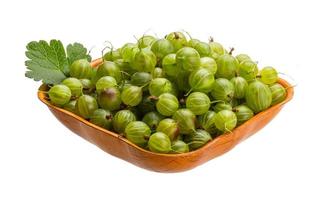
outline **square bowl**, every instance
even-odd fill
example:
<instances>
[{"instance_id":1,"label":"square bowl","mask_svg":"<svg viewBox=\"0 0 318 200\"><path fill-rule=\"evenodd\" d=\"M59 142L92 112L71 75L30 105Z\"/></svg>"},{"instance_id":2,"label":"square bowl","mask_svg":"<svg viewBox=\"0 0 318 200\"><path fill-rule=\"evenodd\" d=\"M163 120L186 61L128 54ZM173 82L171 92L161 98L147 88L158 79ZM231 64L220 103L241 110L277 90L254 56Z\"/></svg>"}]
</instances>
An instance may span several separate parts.
<instances>
[{"instance_id":1,"label":"square bowl","mask_svg":"<svg viewBox=\"0 0 318 200\"><path fill-rule=\"evenodd\" d=\"M212 159L225 153L230 150L242 141L249 137L265 126L268 123L278 114L285 104L292 99L294 92L293 87L286 81L281 79L277 82L281 84L287 89L287 95L284 101L271 107L266 110L259 113L249 120L241 125L235 128L232 132L221 135L217 137L199 149L187 153L177 154L164 154L154 153L137 146L118 134L95 125L73 113L53 105L47 99L47 94L45 93L49 88L45 85L41 85L38 91L38 98L45 104L58 120L73 132L90 142L94 144L106 152L142 168L147 169L152 171L169 173L186 171L198 166ZM102 61L100 58L91 63L92 67L98 66Z\"/></svg>"}]
</instances>

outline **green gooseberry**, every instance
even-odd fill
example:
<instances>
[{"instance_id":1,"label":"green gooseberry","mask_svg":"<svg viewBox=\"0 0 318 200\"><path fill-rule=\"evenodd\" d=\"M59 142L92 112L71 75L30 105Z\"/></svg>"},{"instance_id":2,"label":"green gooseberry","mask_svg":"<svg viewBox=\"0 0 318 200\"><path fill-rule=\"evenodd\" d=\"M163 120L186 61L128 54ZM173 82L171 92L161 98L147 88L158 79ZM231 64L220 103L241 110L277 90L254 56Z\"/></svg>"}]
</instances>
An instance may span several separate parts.
<instances>
[{"instance_id":1,"label":"green gooseberry","mask_svg":"<svg viewBox=\"0 0 318 200\"><path fill-rule=\"evenodd\" d=\"M91 122L96 125L109 130L112 128L112 115L110 111L102 109L96 109L91 116L90 121Z\"/></svg>"},{"instance_id":2,"label":"green gooseberry","mask_svg":"<svg viewBox=\"0 0 318 200\"><path fill-rule=\"evenodd\" d=\"M276 83L279 77L278 78L278 73L275 68L268 66L266 67L264 67L260 72L260 80L264 83L269 85L272 84Z\"/></svg>"},{"instance_id":3,"label":"green gooseberry","mask_svg":"<svg viewBox=\"0 0 318 200\"><path fill-rule=\"evenodd\" d=\"M131 43L127 43L120 49L120 53L124 62L126 62L131 63L133 60L136 53L137 52L139 51L138 45L136 44Z\"/></svg>"},{"instance_id":4,"label":"green gooseberry","mask_svg":"<svg viewBox=\"0 0 318 200\"><path fill-rule=\"evenodd\" d=\"M216 113L213 111L208 111L202 115L199 116L198 119L199 124L201 128L202 128L208 132L212 134L214 134L216 131L215 123L215 119Z\"/></svg>"},{"instance_id":5,"label":"green gooseberry","mask_svg":"<svg viewBox=\"0 0 318 200\"><path fill-rule=\"evenodd\" d=\"M70 77L65 79L64 79L62 83L62 84L67 86L71 91L71 94L73 98L76 98L82 95L83 90L83 86L80 80L76 78Z\"/></svg>"},{"instance_id":6,"label":"green gooseberry","mask_svg":"<svg viewBox=\"0 0 318 200\"><path fill-rule=\"evenodd\" d=\"M70 88L65 85L59 84L57 85L55 85L49 89L48 93L50 101L55 105L60 107L64 105L70 101L72 95L71 90Z\"/></svg>"},{"instance_id":7,"label":"green gooseberry","mask_svg":"<svg viewBox=\"0 0 318 200\"><path fill-rule=\"evenodd\" d=\"M76 104L77 100L72 100L70 101L63 106L63 110L64 109L71 112L75 113L76 111Z\"/></svg>"},{"instance_id":8,"label":"green gooseberry","mask_svg":"<svg viewBox=\"0 0 318 200\"><path fill-rule=\"evenodd\" d=\"M130 83L133 85L141 87L144 86L142 89L144 90L142 91L146 91L148 88L148 87L144 85L147 85L152 79L152 75L150 73L146 72L137 72L135 73L131 76Z\"/></svg>"},{"instance_id":9,"label":"green gooseberry","mask_svg":"<svg viewBox=\"0 0 318 200\"><path fill-rule=\"evenodd\" d=\"M184 108L177 110L174 114L172 118L173 119L177 122L180 133L184 134L188 134L192 133L195 129L196 117L192 111L188 109Z\"/></svg>"},{"instance_id":10,"label":"green gooseberry","mask_svg":"<svg viewBox=\"0 0 318 200\"><path fill-rule=\"evenodd\" d=\"M143 115L149 112L157 110L156 109L155 103L156 105L156 103L152 97L148 95L144 95L141 102L139 103L137 107L138 109Z\"/></svg>"},{"instance_id":11,"label":"green gooseberry","mask_svg":"<svg viewBox=\"0 0 318 200\"><path fill-rule=\"evenodd\" d=\"M157 58L158 61L162 60L165 56L169 54L174 53L174 47L172 43L169 40L165 39L159 39L153 43L151 47L151 51L154 53Z\"/></svg>"},{"instance_id":12,"label":"green gooseberry","mask_svg":"<svg viewBox=\"0 0 318 200\"><path fill-rule=\"evenodd\" d=\"M172 141L173 141L178 137L179 133L179 129L176 121L170 118L166 118L166 119L161 120L158 125L156 131L158 132L162 132L166 134L170 139Z\"/></svg>"},{"instance_id":13,"label":"green gooseberry","mask_svg":"<svg viewBox=\"0 0 318 200\"><path fill-rule=\"evenodd\" d=\"M200 64L200 54L194 48L188 47L184 47L177 51L176 56L176 61L178 66L179 66L186 71L188 71L190 72L195 70L199 68Z\"/></svg>"},{"instance_id":14,"label":"green gooseberry","mask_svg":"<svg viewBox=\"0 0 318 200\"><path fill-rule=\"evenodd\" d=\"M173 32L169 34L165 37L165 38L171 42L174 47L174 50L177 51L182 48L186 46L187 46L187 40L185 35L181 32Z\"/></svg>"},{"instance_id":15,"label":"green gooseberry","mask_svg":"<svg viewBox=\"0 0 318 200\"><path fill-rule=\"evenodd\" d=\"M157 97L161 95L159 94L166 93L171 93L172 91L172 85L170 81L168 79L164 78L155 78L150 81L149 88L149 92L152 96L156 96Z\"/></svg>"},{"instance_id":16,"label":"green gooseberry","mask_svg":"<svg viewBox=\"0 0 318 200\"><path fill-rule=\"evenodd\" d=\"M146 35L142 36L142 37L138 39L138 44L139 48L145 48L153 45L156 40L156 38L150 35Z\"/></svg>"},{"instance_id":17,"label":"green gooseberry","mask_svg":"<svg viewBox=\"0 0 318 200\"><path fill-rule=\"evenodd\" d=\"M180 91L186 92L190 91L189 78L190 73L186 71L181 71L178 73L178 77L176 78L176 82L177 86Z\"/></svg>"},{"instance_id":18,"label":"green gooseberry","mask_svg":"<svg viewBox=\"0 0 318 200\"><path fill-rule=\"evenodd\" d=\"M191 73L189 77L189 84L191 88L192 91L195 91L207 93L211 91L212 90L212 86L214 82L214 76L212 72L205 68L200 68L192 72Z\"/></svg>"},{"instance_id":19,"label":"green gooseberry","mask_svg":"<svg viewBox=\"0 0 318 200\"><path fill-rule=\"evenodd\" d=\"M143 91L142 93L142 88L137 86L132 85L123 89L121 96L121 99L123 103L129 106L136 106L142 101Z\"/></svg>"},{"instance_id":20,"label":"green gooseberry","mask_svg":"<svg viewBox=\"0 0 318 200\"><path fill-rule=\"evenodd\" d=\"M237 59L239 63L241 63L246 60L251 60L251 58L246 54L239 54L236 56L236 60Z\"/></svg>"},{"instance_id":21,"label":"green gooseberry","mask_svg":"<svg viewBox=\"0 0 318 200\"><path fill-rule=\"evenodd\" d=\"M133 69L134 69L140 72L152 72L154 69L157 63L157 59L155 55L151 50L147 49L139 49L139 50L135 55L132 64Z\"/></svg>"},{"instance_id":22,"label":"green gooseberry","mask_svg":"<svg viewBox=\"0 0 318 200\"><path fill-rule=\"evenodd\" d=\"M231 131L232 130L236 127L237 123L237 118L234 112L229 110L223 110L219 112L218 112L215 117L214 122L215 120L215 125L217 129L223 132Z\"/></svg>"},{"instance_id":23,"label":"green gooseberry","mask_svg":"<svg viewBox=\"0 0 318 200\"><path fill-rule=\"evenodd\" d=\"M229 54L225 54L220 56L219 56L217 60L216 59L217 65L217 70L216 74L215 74L217 78L223 78L230 79L234 77L237 73L238 67L239 65L237 60L236 59L236 58Z\"/></svg>"},{"instance_id":24,"label":"green gooseberry","mask_svg":"<svg viewBox=\"0 0 318 200\"><path fill-rule=\"evenodd\" d=\"M118 59L122 59L121 58L120 50L110 50L110 51L104 54L103 59L107 61L114 61Z\"/></svg>"},{"instance_id":25,"label":"green gooseberry","mask_svg":"<svg viewBox=\"0 0 318 200\"><path fill-rule=\"evenodd\" d=\"M129 79L132 74L136 72L136 70L134 70L128 62L124 61L124 59L118 59L113 62L119 67L119 68L122 73L123 80L124 79Z\"/></svg>"},{"instance_id":26,"label":"green gooseberry","mask_svg":"<svg viewBox=\"0 0 318 200\"><path fill-rule=\"evenodd\" d=\"M216 104L215 105L213 108L213 110L217 113L223 110L232 110L232 105L230 103L224 102L220 102Z\"/></svg>"},{"instance_id":27,"label":"green gooseberry","mask_svg":"<svg viewBox=\"0 0 318 200\"><path fill-rule=\"evenodd\" d=\"M191 151L200 148L210 141L212 140L212 138L210 134L206 131L201 129L198 129L190 134L185 136L184 141L188 144L189 148Z\"/></svg>"},{"instance_id":28,"label":"green gooseberry","mask_svg":"<svg viewBox=\"0 0 318 200\"><path fill-rule=\"evenodd\" d=\"M142 119L142 121L146 123L151 129L152 130L156 130L157 127L159 123L164 117L160 114L158 112L152 111L153 112L146 113Z\"/></svg>"},{"instance_id":29,"label":"green gooseberry","mask_svg":"<svg viewBox=\"0 0 318 200\"><path fill-rule=\"evenodd\" d=\"M151 74L153 78L164 78L165 77L163 69L159 67L156 67L152 72Z\"/></svg>"},{"instance_id":30,"label":"green gooseberry","mask_svg":"<svg viewBox=\"0 0 318 200\"><path fill-rule=\"evenodd\" d=\"M201 57L200 60L200 67L204 68L212 72L213 76L216 73L217 69L217 64L215 60L213 58L209 57Z\"/></svg>"},{"instance_id":31,"label":"green gooseberry","mask_svg":"<svg viewBox=\"0 0 318 200\"><path fill-rule=\"evenodd\" d=\"M272 96L272 101L271 105L275 105L285 100L287 95L286 90L281 84L277 83L276 83L272 85L271 84L270 88Z\"/></svg>"},{"instance_id":32,"label":"green gooseberry","mask_svg":"<svg viewBox=\"0 0 318 200\"><path fill-rule=\"evenodd\" d=\"M92 115L95 110L98 109L98 105L96 99L93 97L89 95L83 95L78 98L78 99L75 106L76 108L76 112L82 117L86 119L89 119Z\"/></svg>"},{"instance_id":33,"label":"green gooseberry","mask_svg":"<svg viewBox=\"0 0 318 200\"><path fill-rule=\"evenodd\" d=\"M203 42L199 41L201 42L196 42L196 44L192 47L197 50L201 57L203 57L210 56L211 54L211 49L208 43Z\"/></svg>"},{"instance_id":34,"label":"green gooseberry","mask_svg":"<svg viewBox=\"0 0 318 200\"><path fill-rule=\"evenodd\" d=\"M258 70L257 63L254 62L250 60L245 60L239 64L238 71L239 76L243 77L245 80L249 82L255 80L258 73Z\"/></svg>"},{"instance_id":35,"label":"green gooseberry","mask_svg":"<svg viewBox=\"0 0 318 200\"><path fill-rule=\"evenodd\" d=\"M225 54L225 51L223 47L220 43L216 42L214 42L212 38L210 38L209 47L210 45L211 53L211 57L214 59L218 59L218 57L219 57L224 54Z\"/></svg>"},{"instance_id":36,"label":"green gooseberry","mask_svg":"<svg viewBox=\"0 0 318 200\"><path fill-rule=\"evenodd\" d=\"M204 93L200 92L193 92L187 97L186 102L186 108L192 111L192 113L196 115L200 115L205 113L209 110L210 106L210 100L208 96Z\"/></svg>"},{"instance_id":37,"label":"green gooseberry","mask_svg":"<svg viewBox=\"0 0 318 200\"><path fill-rule=\"evenodd\" d=\"M180 71L180 67L177 65L176 58L176 54L169 54L165 56L162 61L162 68L165 74L172 77L177 77Z\"/></svg>"},{"instance_id":38,"label":"green gooseberry","mask_svg":"<svg viewBox=\"0 0 318 200\"><path fill-rule=\"evenodd\" d=\"M92 68L88 60L86 59L81 59L74 61L70 66L70 76L73 77L80 79L84 79L85 78L89 79L91 78L93 69Z\"/></svg>"},{"instance_id":39,"label":"green gooseberry","mask_svg":"<svg viewBox=\"0 0 318 200\"><path fill-rule=\"evenodd\" d=\"M248 83L243 77L238 77L240 76L236 77L235 77L231 79L231 83L233 84L234 88L234 98L241 99L245 97L246 87L247 89Z\"/></svg>"},{"instance_id":40,"label":"green gooseberry","mask_svg":"<svg viewBox=\"0 0 318 200\"><path fill-rule=\"evenodd\" d=\"M179 102L177 98L173 94L167 93L163 93L156 99L158 99L156 103L156 108L159 113L165 116L170 116L172 115L178 110L179 106Z\"/></svg>"},{"instance_id":41,"label":"green gooseberry","mask_svg":"<svg viewBox=\"0 0 318 200\"><path fill-rule=\"evenodd\" d=\"M122 78L121 72L119 67L115 62L109 61L105 61L99 65L97 69L96 74L94 78L94 79L95 84L100 78L106 76L110 76L116 79L117 83L121 82Z\"/></svg>"},{"instance_id":42,"label":"green gooseberry","mask_svg":"<svg viewBox=\"0 0 318 200\"><path fill-rule=\"evenodd\" d=\"M188 47L196 48L195 47L196 45L201 42L200 40L196 39L190 39L188 42Z\"/></svg>"},{"instance_id":43,"label":"green gooseberry","mask_svg":"<svg viewBox=\"0 0 318 200\"><path fill-rule=\"evenodd\" d=\"M96 89L97 93L99 93L104 90L111 87L115 87L117 86L117 82L116 79L111 76L104 76L100 78L96 83Z\"/></svg>"},{"instance_id":44,"label":"green gooseberry","mask_svg":"<svg viewBox=\"0 0 318 200\"><path fill-rule=\"evenodd\" d=\"M117 110L120 108L121 102L121 96L120 92L117 88L113 87L109 87L101 91L97 96L98 103L100 106L102 108L106 110L112 111Z\"/></svg>"},{"instance_id":45,"label":"green gooseberry","mask_svg":"<svg viewBox=\"0 0 318 200\"><path fill-rule=\"evenodd\" d=\"M151 134L151 130L146 123L145 123L141 121L132 121L126 126L125 131L125 135L128 140L138 146L142 147L146 147L147 144L150 136Z\"/></svg>"},{"instance_id":46,"label":"green gooseberry","mask_svg":"<svg viewBox=\"0 0 318 200\"><path fill-rule=\"evenodd\" d=\"M171 153L175 153L179 154L181 153L185 153L189 152L189 148L188 143L187 145L184 141L180 140L175 140L177 141L172 142L171 147L172 151L171 149Z\"/></svg>"},{"instance_id":47,"label":"green gooseberry","mask_svg":"<svg viewBox=\"0 0 318 200\"><path fill-rule=\"evenodd\" d=\"M95 88L95 86L91 80L89 79L80 79L81 82L83 87L83 93L85 94L89 94L93 92L94 92Z\"/></svg>"},{"instance_id":48,"label":"green gooseberry","mask_svg":"<svg viewBox=\"0 0 318 200\"><path fill-rule=\"evenodd\" d=\"M150 150L150 151L158 153L167 153L171 151L171 142L168 136L165 134L161 132L156 132L151 135L148 142L148 146Z\"/></svg>"},{"instance_id":49,"label":"green gooseberry","mask_svg":"<svg viewBox=\"0 0 318 200\"><path fill-rule=\"evenodd\" d=\"M258 81L256 80L249 84L246 90L246 94L245 97L247 105L250 108L256 113L257 113L266 109L271 106L272 100L272 94L270 88L265 84L260 81Z\"/></svg>"},{"instance_id":50,"label":"green gooseberry","mask_svg":"<svg viewBox=\"0 0 318 200\"><path fill-rule=\"evenodd\" d=\"M246 121L252 118L254 115L253 111L247 106L245 105L238 105L233 108L233 112L234 112L237 118L237 125L241 125L242 124Z\"/></svg>"},{"instance_id":51,"label":"green gooseberry","mask_svg":"<svg viewBox=\"0 0 318 200\"><path fill-rule=\"evenodd\" d=\"M234 85L228 80L224 78L219 78L215 80L212 86L211 94L214 99L223 101L228 102L232 100L234 96Z\"/></svg>"},{"instance_id":52,"label":"green gooseberry","mask_svg":"<svg viewBox=\"0 0 318 200\"><path fill-rule=\"evenodd\" d=\"M120 134L124 134L126 126L131 122L137 120L135 114L129 110L119 110L114 116L112 121L112 125L115 131Z\"/></svg>"}]
</instances>

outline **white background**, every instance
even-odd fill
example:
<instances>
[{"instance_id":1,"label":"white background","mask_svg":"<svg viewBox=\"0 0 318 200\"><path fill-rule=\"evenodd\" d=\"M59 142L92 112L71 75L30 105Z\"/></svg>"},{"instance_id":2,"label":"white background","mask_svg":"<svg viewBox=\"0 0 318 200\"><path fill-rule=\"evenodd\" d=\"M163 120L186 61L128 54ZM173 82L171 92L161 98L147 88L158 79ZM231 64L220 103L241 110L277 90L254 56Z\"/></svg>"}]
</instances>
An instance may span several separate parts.
<instances>
[{"instance_id":1,"label":"white background","mask_svg":"<svg viewBox=\"0 0 318 200\"><path fill-rule=\"evenodd\" d=\"M12 0L0 2L0 53L1 57L0 74L1 87L0 110L0 200L17 199L78 199L201 199L314 199L318 198L318 172L317 90L318 56L317 5L312 1L215 1L114 1L59 1ZM133 35L140 36L149 29L162 37L167 33L182 29L189 31L193 37L205 40L211 35L226 47L235 47L235 53L246 53L259 62L260 66L271 65L293 77L298 84L294 98L269 125L228 153L188 172L173 174L161 174L144 170L111 156L75 135L58 122L43 104L36 97L37 88L40 84L24 77L25 46L29 41L44 39L61 39L65 44L77 41L82 43L89 48L95 45L99 46L106 40L111 40L117 47L128 41L134 41ZM97 58L101 53L96 48L92 54Z\"/></svg>"}]
</instances>

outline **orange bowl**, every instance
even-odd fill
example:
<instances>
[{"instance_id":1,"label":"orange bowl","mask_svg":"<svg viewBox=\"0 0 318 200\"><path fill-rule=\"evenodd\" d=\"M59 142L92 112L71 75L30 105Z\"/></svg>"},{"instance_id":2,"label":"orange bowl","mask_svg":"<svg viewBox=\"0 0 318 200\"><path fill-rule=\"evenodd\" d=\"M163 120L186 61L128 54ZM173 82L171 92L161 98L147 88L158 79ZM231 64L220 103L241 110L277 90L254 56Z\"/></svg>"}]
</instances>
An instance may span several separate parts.
<instances>
[{"instance_id":1,"label":"orange bowl","mask_svg":"<svg viewBox=\"0 0 318 200\"><path fill-rule=\"evenodd\" d=\"M50 110L60 122L62 122L65 126L78 135L112 155L127 161L142 168L158 172L179 172L189 170L225 153L244 140L255 133L262 128L274 118L286 103L292 99L294 92L293 87L286 81L280 78L279 83L283 85L287 90L287 98L282 102L273 106L266 110L257 114L251 119L236 128L230 133L224 134L211 141L201 148L188 153L178 154L164 154L154 153L147 150L143 149L132 143L125 138L115 133L95 125L73 113L53 105L47 100L45 91L49 90L46 85L39 86L38 97L43 103L47 105ZM100 58L91 63L92 67L95 67L102 62Z\"/></svg>"}]
</instances>

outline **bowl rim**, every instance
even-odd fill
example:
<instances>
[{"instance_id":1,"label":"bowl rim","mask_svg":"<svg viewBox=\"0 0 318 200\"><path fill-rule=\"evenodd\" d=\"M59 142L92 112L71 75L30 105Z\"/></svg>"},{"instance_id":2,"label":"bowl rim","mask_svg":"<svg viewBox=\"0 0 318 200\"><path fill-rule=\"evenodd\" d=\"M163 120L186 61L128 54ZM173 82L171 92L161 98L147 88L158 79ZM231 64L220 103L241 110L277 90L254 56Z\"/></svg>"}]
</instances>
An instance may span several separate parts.
<instances>
[{"instance_id":1,"label":"bowl rim","mask_svg":"<svg viewBox=\"0 0 318 200\"><path fill-rule=\"evenodd\" d=\"M62 108L56 106L50 103L46 98L47 94L46 92L48 87L46 84L42 84L38 89L37 93L39 100L51 109L57 110L85 124L86 125L98 130L110 136L118 139L133 147L142 152L147 154L151 154L156 156L171 157L180 157L189 156L193 154L197 154L200 150L204 152L210 146L226 137L232 137L232 143L234 139L235 132L238 132L245 127L253 123L257 118L261 118L272 111L277 109L281 107L292 99L294 94L294 87L284 79L281 78L277 81L286 88L287 94L285 100L273 106L272 106L265 110L256 114L250 119L234 129L230 132L216 137L202 147L193 151L187 152L188 153L173 154L155 153L143 148L138 146L130 141L124 137L116 133L103 128L98 126L83 118L73 113ZM91 62L91 67L95 67L102 63L103 60L100 58Z\"/></svg>"}]
</instances>

